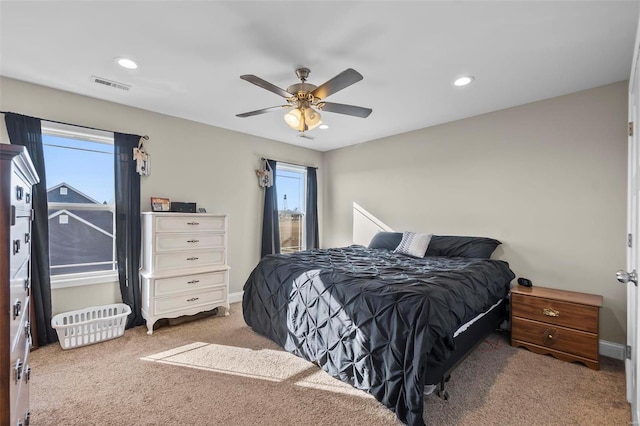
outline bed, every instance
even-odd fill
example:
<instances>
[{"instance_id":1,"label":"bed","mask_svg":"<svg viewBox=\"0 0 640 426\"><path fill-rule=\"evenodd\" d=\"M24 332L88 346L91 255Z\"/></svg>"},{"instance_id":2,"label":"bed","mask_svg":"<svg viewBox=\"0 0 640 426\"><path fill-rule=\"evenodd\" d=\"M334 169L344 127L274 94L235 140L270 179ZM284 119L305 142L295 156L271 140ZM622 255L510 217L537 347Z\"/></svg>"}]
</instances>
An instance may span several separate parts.
<instances>
[{"instance_id":1,"label":"bed","mask_svg":"<svg viewBox=\"0 0 640 426\"><path fill-rule=\"evenodd\" d=\"M457 240L452 251L450 241L444 241L447 250L438 250L444 244L431 242L423 258L396 252L398 238L402 238L403 233L384 233L384 244L373 242L367 247L357 245L339 248L310 250L297 253L269 255L263 258L252 272L244 287L243 313L246 323L256 332L270 338L289 352L315 363L332 376L370 393L379 401L394 412L401 421L410 425L424 425L423 414L425 384L439 384L442 388L450 371L486 331L488 326L493 330L505 303L495 304L507 296L514 275L506 262L488 258L500 241L489 239L492 247L479 254L475 248L463 253L481 257L461 257L456 249L468 244ZM459 336L467 336L464 350L454 337L455 330L479 314L487 311L494 305L498 306ZM478 331L476 327L483 323L491 324ZM442 237L447 238L477 238L473 237Z\"/></svg>"}]
</instances>

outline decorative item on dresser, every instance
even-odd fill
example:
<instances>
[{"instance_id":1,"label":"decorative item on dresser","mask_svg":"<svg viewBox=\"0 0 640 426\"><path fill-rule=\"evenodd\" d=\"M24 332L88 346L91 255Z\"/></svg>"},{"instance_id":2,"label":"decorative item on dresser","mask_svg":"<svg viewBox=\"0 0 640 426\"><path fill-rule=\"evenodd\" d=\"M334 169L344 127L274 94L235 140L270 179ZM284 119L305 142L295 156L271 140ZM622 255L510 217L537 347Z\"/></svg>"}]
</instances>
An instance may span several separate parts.
<instances>
[{"instance_id":1,"label":"decorative item on dresser","mask_svg":"<svg viewBox=\"0 0 640 426\"><path fill-rule=\"evenodd\" d=\"M0 363L4 371L0 376L0 425L27 425L30 419L29 402L29 382L30 378L29 355L31 344L30 305L30 245L32 210L31 202L32 186L40 181L25 147L16 145L0 144L0 287L0 301L3 311L0 317Z\"/></svg>"},{"instance_id":2,"label":"decorative item on dresser","mask_svg":"<svg viewBox=\"0 0 640 426\"><path fill-rule=\"evenodd\" d=\"M227 223L227 215L144 212L142 216L142 264L141 271L142 315L146 320L149 336L153 333L154 322L162 318L174 318L184 315L192 315L219 307L223 307L227 316L229 308L228 296L229 268L226 263Z\"/></svg>"},{"instance_id":3,"label":"decorative item on dresser","mask_svg":"<svg viewBox=\"0 0 640 426\"><path fill-rule=\"evenodd\" d=\"M580 362L593 369L599 369L599 309L602 305L603 300L602 296L548 288L519 286L511 290L512 316L511 337L513 346L523 346L536 353L549 354L561 360L572 362Z\"/></svg>"}]
</instances>

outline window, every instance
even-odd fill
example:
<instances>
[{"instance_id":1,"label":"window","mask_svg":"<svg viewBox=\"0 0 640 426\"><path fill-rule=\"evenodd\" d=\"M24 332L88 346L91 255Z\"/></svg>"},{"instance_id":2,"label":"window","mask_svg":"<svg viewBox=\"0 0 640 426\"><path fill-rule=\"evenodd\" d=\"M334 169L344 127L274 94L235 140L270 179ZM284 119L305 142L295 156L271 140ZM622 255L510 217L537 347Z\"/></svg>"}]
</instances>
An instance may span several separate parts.
<instances>
[{"instance_id":1,"label":"window","mask_svg":"<svg viewBox=\"0 0 640 426\"><path fill-rule=\"evenodd\" d=\"M307 179L305 167L277 162L276 184L278 200L279 220L280 242L282 253L289 253L304 250L306 246L305 231L305 227L306 183Z\"/></svg>"},{"instance_id":2,"label":"window","mask_svg":"<svg viewBox=\"0 0 640 426\"><path fill-rule=\"evenodd\" d=\"M43 146L46 169L49 221L50 269L52 287L62 287L117 280L117 268L115 250L115 198L113 133L42 121Z\"/></svg>"}]
</instances>

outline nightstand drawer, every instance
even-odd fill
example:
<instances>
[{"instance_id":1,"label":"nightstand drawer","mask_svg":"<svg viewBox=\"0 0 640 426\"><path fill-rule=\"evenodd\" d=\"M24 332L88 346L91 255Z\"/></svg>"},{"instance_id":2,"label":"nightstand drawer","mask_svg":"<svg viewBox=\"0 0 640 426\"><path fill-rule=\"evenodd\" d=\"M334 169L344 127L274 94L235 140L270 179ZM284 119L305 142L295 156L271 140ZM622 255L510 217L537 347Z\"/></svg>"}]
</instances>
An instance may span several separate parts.
<instances>
[{"instance_id":1,"label":"nightstand drawer","mask_svg":"<svg viewBox=\"0 0 640 426\"><path fill-rule=\"evenodd\" d=\"M597 306L592 306L584 305L544 298L527 296L519 294L512 294L512 315L515 316L585 331L596 333L598 332L598 319L599 311Z\"/></svg>"},{"instance_id":2,"label":"nightstand drawer","mask_svg":"<svg viewBox=\"0 0 640 426\"><path fill-rule=\"evenodd\" d=\"M598 359L598 339L597 335L581 331L525 319L514 317L512 319L512 339L526 342L543 347L545 347L591 359Z\"/></svg>"}]
</instances>

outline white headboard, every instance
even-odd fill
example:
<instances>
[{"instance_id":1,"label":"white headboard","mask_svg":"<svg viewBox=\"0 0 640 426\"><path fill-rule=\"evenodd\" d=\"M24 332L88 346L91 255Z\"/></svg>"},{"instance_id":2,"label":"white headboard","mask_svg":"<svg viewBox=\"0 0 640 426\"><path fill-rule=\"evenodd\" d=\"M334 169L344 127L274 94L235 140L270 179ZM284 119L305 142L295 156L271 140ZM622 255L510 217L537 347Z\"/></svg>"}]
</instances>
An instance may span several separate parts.
<instances>
[{"instance_id":1,"label":"white headboard","mask_svg":"<svg viewBox=\"0 0 640 426\"><path fill-rule=\"evenodd\" d=\"M393 232L393 229L385 224L362 207L353 201L353 243L366 246L368 245L372 238L377 232L386 231Z\"/></svg>"}]
</instances>

